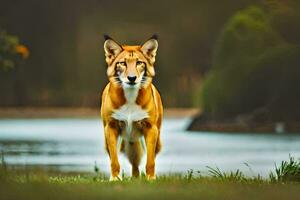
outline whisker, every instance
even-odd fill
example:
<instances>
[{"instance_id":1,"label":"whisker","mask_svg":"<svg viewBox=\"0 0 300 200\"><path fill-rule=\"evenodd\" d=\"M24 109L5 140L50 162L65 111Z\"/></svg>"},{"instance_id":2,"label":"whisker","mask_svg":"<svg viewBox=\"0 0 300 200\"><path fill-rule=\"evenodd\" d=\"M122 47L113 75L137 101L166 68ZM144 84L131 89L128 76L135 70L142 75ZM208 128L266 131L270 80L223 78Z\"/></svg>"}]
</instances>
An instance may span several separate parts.
<instances>
[{"instance_id":1,"label":"whisker","mask_svg":"<svg viewBox=\"0 0 300 200\"><path fill-rule=\"evenodd\" d=\"M145 76L143 76L141 82L142 85L144 86L148 85L151 81L151 79L149 77Z\"/></svg>"},{"instance_id":2,"label":"whisker","mask_svg":"<svg viewBox=\"0 0 300 200\"><path fill-rule=\"evenodd\" d=\"M113 77L113 82L119 85L123 84L122 83L122 82L119 77Z\"/></svg>"}]
</instances>

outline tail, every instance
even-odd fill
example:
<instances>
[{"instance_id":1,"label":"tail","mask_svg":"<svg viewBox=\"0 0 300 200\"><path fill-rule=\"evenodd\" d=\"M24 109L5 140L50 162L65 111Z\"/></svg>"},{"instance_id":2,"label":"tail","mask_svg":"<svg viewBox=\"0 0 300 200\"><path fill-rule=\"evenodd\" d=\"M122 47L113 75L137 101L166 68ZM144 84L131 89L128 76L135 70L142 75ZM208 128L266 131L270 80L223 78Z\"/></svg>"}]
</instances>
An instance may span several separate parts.
<instances>
[{"instance_id":1,"label":"tail","mask_svg":"<svg viewBox=\"0 0 300 200\"><path fill-rule=\"evenodd\" d=\"M120 151L124 153L125 153L128 158L130 162L133 166L139 166L140 163L144 152L143 144L141 140L137 140L133 142L129 141L127 141L123 139L121 145Z\"/></svg>"}]
</instances>

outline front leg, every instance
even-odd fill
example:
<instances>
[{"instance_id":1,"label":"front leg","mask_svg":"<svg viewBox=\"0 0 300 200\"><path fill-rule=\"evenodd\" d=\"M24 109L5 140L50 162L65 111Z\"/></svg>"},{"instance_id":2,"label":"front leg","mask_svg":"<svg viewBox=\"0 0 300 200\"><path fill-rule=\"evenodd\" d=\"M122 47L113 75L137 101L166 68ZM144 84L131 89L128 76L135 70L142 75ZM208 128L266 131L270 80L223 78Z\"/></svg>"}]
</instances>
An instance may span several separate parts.
<instances>
[{"instance_id":1,"label":"front leg","mask_svg":"<svg viewBox=\"0 0 300 200\"><path fill-rule=\"evenodd\" d=\"M111 172L110 181L121 180L121 177L119 176L120 170L120 165L118 160L117 149L117 142L119 134L118 135L117 123L114 121L110 121L112 122L107 123L105 127L105 138L108 152L111 162Z\"/></svg>"},{"instance_id":2,"label":"front leg","mask_svg":"<svg viewBox=\"0 0 300 200\"><path fill-rule=\"evenodd\" d=\"M144 135L146 144L147 152L146 171L146 173L147 179L152 180L156 178L155 173L155 157L156 153L155 153L158 136L158 129L155 125L148 128L147 127L144 131Z\"/></svg>"}]
</instances>

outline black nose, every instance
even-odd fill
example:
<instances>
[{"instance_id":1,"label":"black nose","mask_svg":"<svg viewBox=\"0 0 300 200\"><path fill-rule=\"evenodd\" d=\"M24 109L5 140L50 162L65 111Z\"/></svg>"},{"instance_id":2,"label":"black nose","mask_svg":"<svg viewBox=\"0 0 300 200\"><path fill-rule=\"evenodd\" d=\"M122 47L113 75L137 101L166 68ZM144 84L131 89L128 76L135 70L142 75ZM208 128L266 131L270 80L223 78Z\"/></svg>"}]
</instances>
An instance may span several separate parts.
<instances>
[{"instance_id":1,"label":"black nose","mask_svg":"<svg viewBox=\"0 0 300 200\"><path fill-rule=\"evenodd\" d=\"M134 83L137 77L135 76L129 76L127 77L130 82L130 83Z\"/></svg>"}]
</instances>

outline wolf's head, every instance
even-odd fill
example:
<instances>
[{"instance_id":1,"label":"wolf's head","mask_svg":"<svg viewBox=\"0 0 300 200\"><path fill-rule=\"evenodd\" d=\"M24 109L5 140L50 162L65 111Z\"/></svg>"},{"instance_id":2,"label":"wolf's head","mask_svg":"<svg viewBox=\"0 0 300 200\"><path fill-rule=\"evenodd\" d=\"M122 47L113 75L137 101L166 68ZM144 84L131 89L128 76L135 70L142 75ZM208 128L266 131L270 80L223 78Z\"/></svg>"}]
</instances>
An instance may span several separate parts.
<instances>
[{"instance_id":1,"label":"wolf's head","mask_svg":"<svg viewBox=\"0 0 300 200\"><path fill-rule=\"evenodd\" d=\"M153 78L155 74L154 66L155 58L158 47L158 42L156 34L153 36L142 45L132 46L124 45L120 45L109 36L105 35L104 49L107 65L108 63L107 73L110 83L126 88L134 88L147 87L151 83Z\"/></svg>"}]
</instances>

